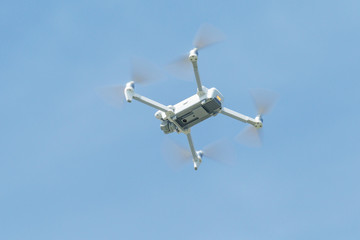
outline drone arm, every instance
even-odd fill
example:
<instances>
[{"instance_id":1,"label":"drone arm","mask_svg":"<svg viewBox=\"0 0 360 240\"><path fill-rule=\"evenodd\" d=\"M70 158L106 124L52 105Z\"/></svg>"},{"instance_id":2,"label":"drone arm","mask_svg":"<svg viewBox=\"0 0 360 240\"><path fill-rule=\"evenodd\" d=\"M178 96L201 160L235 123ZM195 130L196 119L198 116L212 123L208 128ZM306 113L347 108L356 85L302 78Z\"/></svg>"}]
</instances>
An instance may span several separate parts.
<instances>
[{"instance_id":1,"label":"drone arm","mask_svg":"<svg viewBox=\"0 0 360 240\"><path fill-rule=\"evenodd\" d=\"M202 92L203 91L202 88L202 82L201 84L198 68L197 61L192 61L194 71L197 85L198 91L198 92Z\"/></svg>"},{"instance_id":2,"label":"drone arm","mask_svg":"<svg viewBox=\"0 0 360 240\"><path fill-rule=\"evenodd\" d=\"M133 98L134 99L147 105L162 111L165 112L171 111L172 110L168 107L162 104L150 99L140 95L136 93L134 93Z\"/></svg>"},{"instance_id":3,"label":"drone arm","mask_svg":"<svg viewBox=\"0 0 360 240\"><path fill-rule=\"evenodd\" d=\"M187 137L191 151L192 155L194 160L197 160L198 158L194 145L192 139L190 132L189 132L185 135L187 135Z\"/></svg>"},{"instance_id":4,"label":"drone arm","mask_svg":"<svg viewBox=\"0 0 360 240\"><path fill-rule=\"evenodd\" d=\"M225 115L235 119L241 121L245 123L248 123L255 126L258 122L258 121L252 118L239 113L230 109L223 107L220 113L224 114Z\"/></svg>"}]
</instances>

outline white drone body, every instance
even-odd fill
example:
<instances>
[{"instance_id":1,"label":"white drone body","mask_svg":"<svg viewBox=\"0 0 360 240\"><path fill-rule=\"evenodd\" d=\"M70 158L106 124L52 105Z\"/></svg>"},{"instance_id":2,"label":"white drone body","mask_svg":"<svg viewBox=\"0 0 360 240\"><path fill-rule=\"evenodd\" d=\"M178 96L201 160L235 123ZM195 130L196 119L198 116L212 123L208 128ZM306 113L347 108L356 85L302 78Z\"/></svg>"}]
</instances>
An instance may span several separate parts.
<instances>
[{"instance_id":1,"label":"white drone body","mask_svg":"<svg viewBox=\"0 0 360 240\"><path fill-rule=\"evenodd\" d=\"M188 58L192 63L195 75L197 86L197 93L194 95L174 105L167 106L135 93L135 85L134 81L128 82L124 90L125 97L127 102L130 102L134 99L159 110L155 113L155 117L161 121L160 128L166 134L174 132L186 134L189 144L193 159L194 169L197 170L202 161L203 151L195 149L191 135L191 128L201 122L212 116L215 116L220 113L245 123L251 124L256 128L262 128L263 124L262 118L260 114L253 118L246 116L223 106L224 98L220 92L215 88L208 89L201 84L197 63L198 57L198 49L195 48L190 51Z\"/></svg>"}]
</instances>

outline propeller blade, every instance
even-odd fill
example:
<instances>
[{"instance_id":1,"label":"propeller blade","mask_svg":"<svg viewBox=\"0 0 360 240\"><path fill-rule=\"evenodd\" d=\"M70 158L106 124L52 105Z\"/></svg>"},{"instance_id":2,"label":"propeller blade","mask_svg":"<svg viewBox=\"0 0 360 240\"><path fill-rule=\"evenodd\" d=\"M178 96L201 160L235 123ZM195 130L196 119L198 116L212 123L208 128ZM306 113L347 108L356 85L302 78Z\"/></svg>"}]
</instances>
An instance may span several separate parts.
<instances>
[{"instance_id":1,"label":"propeller blade","mask_svg":"<svg viewBox=\"0 0 360 240\"><path fill-rule=\"evenodd\" d=\"M209 46L224 40L225 38L224 34L218 29L213 26L208 24L203 24L199 29L194 39L193 44L196 48L201 49Z\"/></svg>"},{"instance_id":2,"label":"propeller blade","mask_svg":"<svg viewBox=\"0 0 360 240\"><path fill-rule=\"evenodd\" d=\"M269 113L269 112L272 108L278 97L278 95L274 92L267 90L261 89L251 90L251 94L253 98L254 103L257 109L257 114L259 115L263 115ZM249 125L239 134L237 135L236 139L241 143L247 146L252 147L260 147L262 144L263 132L262 128L258 129L251 125Z\"/></svg>"},{"instance_id":3,"label":"propeller blade","mask_svg":"<svg viewBox=\"0 0 360 240\"><path fill-rule=\"evenodd\" d=\"M132 61L131 77L131 81L133 81L137 84L141 84L143 85L154 82L155 80L159 80L163 78L163 74L155 65L148 62L143 59L138 58L134 58ZM125 101L125 97L124 93L125 85L126 84L122 85L113 85L102 87L97 90L98 94L103 98L105 102L116 107L121 107Z\"/></svg>"},{"instance_id":4,"label":"propeller blade","mask_svg":"<svg viewBox=\"0 0 360 240\"><path fill-rule=\"evenodd\" d=\"M217 161L227 164L233 163L236 158L235 149L233 145L231 144L229 140L220 140L204 147L202 151L204 157ZM173 141L166 137L166 139L163 150L163 156L168 160L172 160L171 165L178 167L184 164L192 161L192 154L189 148L186 148Z\"/></svg>"},{"instance_id":5,"label":"propeller blade","mask_svg":"<svg viewBox=\"0 0 360 240\"><path fill-rule=\"evenodd\" d=\"M137 58L132 59L132 63L131 80L133 81L137 84L141 84L145 85L149 83L151 83L157 80L161 80L163 78L164 74L153 64L143 59Z\"/></svg>"},{"instance_id":6,"label":"propeller blade","mask_svg":"<svg viewBox=\"0 0 360 240\"><path fill-rule=\"evenodd\" d=\"M252 147L260 147L262 144L262 138L263 134L262 129L256 129L254 126L250 125L246 127L245 128L245 129L236 136L236 140L240 143L247 146Z\"/></svg>"},{"instance_id":7,"label":"propeller blade","mask_svg":"<svg viewBox=\"0 0 360 240\"><path fill-rule=\"evenodd\" d=\"M107 86L99 88L97 92L103 98L105 102L113 106L118 107L122 107L123 103L125 102L125 98L124 93L125 86L121 85L113 85L111 86Z\"/></svg>"},{"instance_id":8,"label":"propeller blade","mask_svg":"<svg viewBox=\"0 0 360 240\"><path fill-rule=\"evenodd\" d=\"M187 54L180 57L171 63L167 66L167 70L172 74L180 79L186 80L189 81L193 80L194 76L191 62L188 58L188 54Z\"/></svg>"},{"instance_id":9,"label":"propeller blade","mask_svg":"<svg viewBox=\"0 0 360 240\"><path fill-rule=\"evenodd\" d=\"M163 156L164 158L169 164L170 165L175 168L179 168L185 164L191 162L192 160L192 155L190 150L184 147L170 139L170 138L166 137L163 145Z\"/></svg>"},{"instance_id":10,"label":"propeller blade","mask_svg":"<svg viewBox=\"0 0 360 240\"><path fill-rule=\"evenodd\" d=\"M204 156L213 160L228 164L232 163L236 160L236 156L235 149L233 145L230 141L226 139L223 139L208 145L203 148L203 152Z\"/></svg>"},{"instance_id":11,"label":"propeller blade","mask_svg":"<svg viewBox=\"0 0 360 240\"><path fill-rule=\"evenodd\" d=\"M268 90L260 89L256 89L251 91L251 94L253 98L254 103L257 109L257 113L260 115L267 114L272 108L278 97L278 95L274 92Z\"/></svg>"},{"instance_id":12,"label":"propeller blade","mask_svg":"<svg viewBox=\"0 0 360 240\"><path fill-rule=\"evenodd\" d=\"M208 24L205 24L200 27L194 39L193 44L197 49L201 49L209 46L219 42L225 39L224 35L221 31L214 27ZM191 61L189 59L189 53L180 57L168 65L167 70L172 74L180 79L192 81L194 79L194 75Z\"/></svg>"}]
</instances>

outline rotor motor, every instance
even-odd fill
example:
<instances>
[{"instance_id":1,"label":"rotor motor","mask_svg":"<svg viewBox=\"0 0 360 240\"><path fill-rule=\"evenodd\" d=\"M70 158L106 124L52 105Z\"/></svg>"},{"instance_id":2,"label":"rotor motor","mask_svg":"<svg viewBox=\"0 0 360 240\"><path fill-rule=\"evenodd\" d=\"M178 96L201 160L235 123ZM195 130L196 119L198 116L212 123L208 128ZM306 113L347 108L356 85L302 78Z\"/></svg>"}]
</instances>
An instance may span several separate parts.
<instances>
[{"instance_id":1,"label":"rotor motor","mask_svg":"<svg viewBox=\"0 0 360 240\"><path fill-rule=\"evenodd\" d=\"M131 81L127 83L124 90L124 94L127 102L131 102L133 98L134 94L135 82L133 81Z\"/></svg>"},{"instance_id":2,"label":"rotor motor","mask_svg":"<svg viewBox=\"0 0 360 240\"><path fill-rule=\"evenodd\" d=\"M257 115L255 118L256 122L254 125L254 127L258 129L263 127L263 119L261 115Z\"/></svg>"},{"instance_id":3,"label":"rotor motor","mask_svg":"<svg viewBox=\"0 0 360 240\"><path fill-rule=\"evenodd\" d=\"M195 48L191 50L189 56L189 60L192 62L196 62L198 59L198 50L199 49Z\"/></svg>"}]
</instances>

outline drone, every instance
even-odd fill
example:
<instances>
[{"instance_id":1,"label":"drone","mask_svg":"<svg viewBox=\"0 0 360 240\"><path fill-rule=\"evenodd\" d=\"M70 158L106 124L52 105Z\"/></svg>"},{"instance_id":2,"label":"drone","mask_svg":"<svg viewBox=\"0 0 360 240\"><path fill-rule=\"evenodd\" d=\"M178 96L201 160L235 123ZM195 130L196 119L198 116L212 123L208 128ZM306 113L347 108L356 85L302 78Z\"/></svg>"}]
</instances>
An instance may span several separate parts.
<instances>
[{"instance_id":1,"label":"drone","mask_svg":"<svg viewBox=\"0 0 360 240\"><path fill-rule=\"evenodd\" d=\"M186 134L191 153L194 168L196 171L199 167L205 154L203 150L196 150L193 141L191 133L191 128L209 118L221 114L250 125L252 131L260 130L263 126L263 120L262 116L267 112L271 104L271 100L258 103L262 101L254 101L258 106L258 114L253 118L230 109L224 106L224 97L219 90L213 87L209 88L205 87L201 82L198 67L198 62L199 50L203 48L223 40L223 38L216 29L208 25L201 27L197 34L193 43L194 47L185 57L181 58L179 62L189 64L191 63L197 86L197 90L195 94L176 104L167 106L135 92L135 83L142 83L145 78L139 74L133 77L132 81L127 82L125 87L120 87L117 91L118 96L124 97L127 102L130 103L135 100L156 109L155 117L160 121L160 128L166 135L174 132Z\"/></svg>"}]
</instances>

